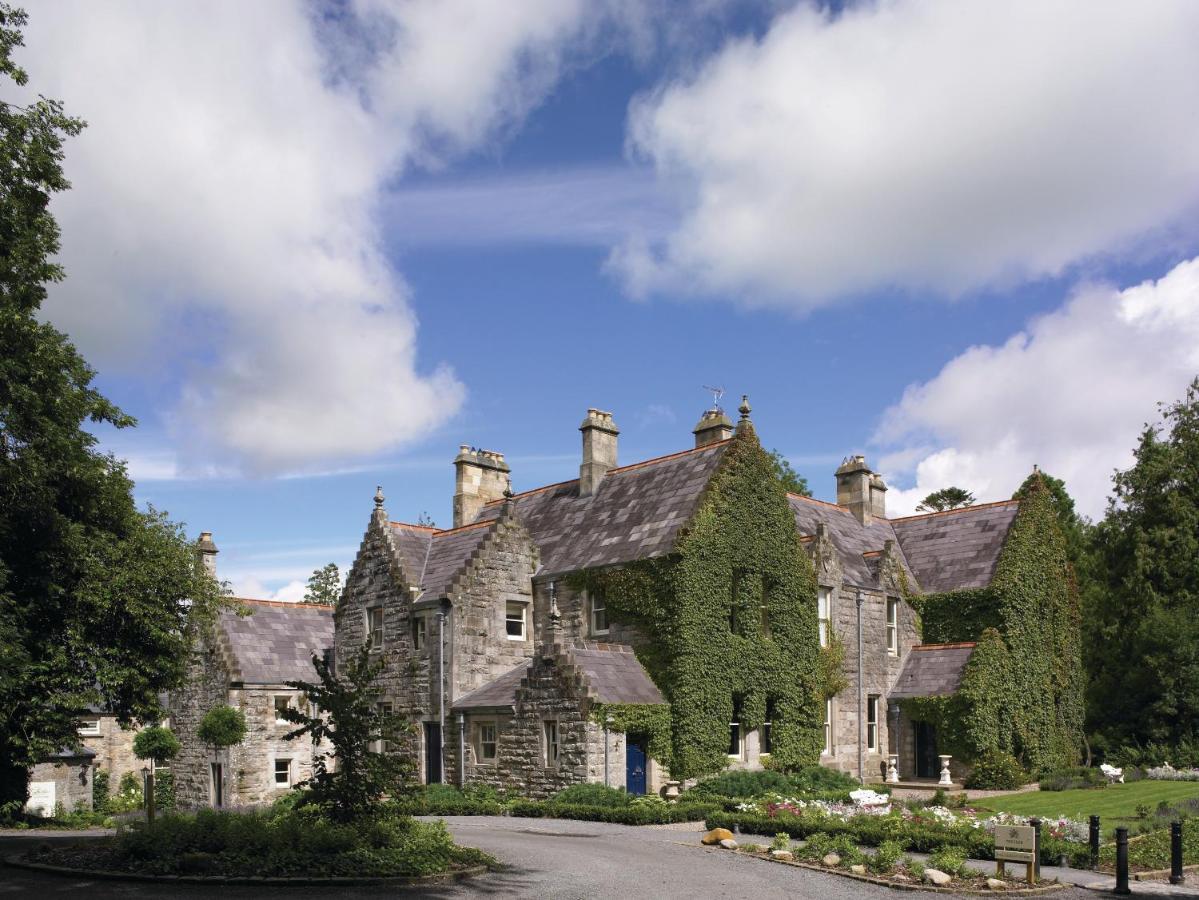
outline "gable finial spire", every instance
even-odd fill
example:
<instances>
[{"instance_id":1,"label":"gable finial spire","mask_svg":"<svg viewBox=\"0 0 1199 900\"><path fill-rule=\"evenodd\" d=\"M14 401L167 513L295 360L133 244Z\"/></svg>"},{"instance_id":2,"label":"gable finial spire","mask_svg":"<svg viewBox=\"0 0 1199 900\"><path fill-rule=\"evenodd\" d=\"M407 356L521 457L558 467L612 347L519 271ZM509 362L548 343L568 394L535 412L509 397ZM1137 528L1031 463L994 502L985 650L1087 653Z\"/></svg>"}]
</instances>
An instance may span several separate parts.
<instances>
[{"instance_id":1,"label":"gable finial spire","mask_svg":"<svg viewBox=\"0 0 1199 900\"><path fill-rule=\"evenodd\" d=\"M743 394L741 403L738 409L742 421L747 421L752 410L748 400L748 396Z\"/></svg>"},{"instance_id":2,"label":"gable finial spire","mask_svg":"<svg viewBox=\"0 0 1199 900\"><path fill-rule=\"evenodd\" d=\"M377 485L376 491L374 495L374 504L377 509L382 509L385 499L381 485Z\"/></svg>"}]
</instances>

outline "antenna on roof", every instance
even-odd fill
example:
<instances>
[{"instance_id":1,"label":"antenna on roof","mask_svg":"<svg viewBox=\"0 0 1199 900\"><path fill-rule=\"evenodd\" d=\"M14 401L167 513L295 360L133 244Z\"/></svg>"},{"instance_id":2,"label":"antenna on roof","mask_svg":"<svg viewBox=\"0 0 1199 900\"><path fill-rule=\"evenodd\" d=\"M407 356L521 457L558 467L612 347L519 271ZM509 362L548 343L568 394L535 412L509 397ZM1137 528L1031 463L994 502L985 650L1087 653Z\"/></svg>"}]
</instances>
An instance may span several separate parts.
<instances>
[{"instance_id":1,"label":"antenna on roof","mask_svg":"<svg viewBox=\"0 0 1199 900\"><path fill-rule=\"evenodd\" d=\"M722 387L706 385L702 387L713 394L713 410L719 412L720 408L719 403L725 393L725 389Z\"/></svg>"}]
</instances>

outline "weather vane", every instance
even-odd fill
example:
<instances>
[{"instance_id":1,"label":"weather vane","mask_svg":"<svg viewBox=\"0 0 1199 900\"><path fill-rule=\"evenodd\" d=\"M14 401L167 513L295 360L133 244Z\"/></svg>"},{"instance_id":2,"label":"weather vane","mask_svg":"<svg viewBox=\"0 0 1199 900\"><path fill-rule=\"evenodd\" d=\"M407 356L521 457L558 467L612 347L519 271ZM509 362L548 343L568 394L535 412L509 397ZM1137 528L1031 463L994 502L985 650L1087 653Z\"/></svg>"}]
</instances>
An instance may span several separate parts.
<instances>
[{"instance_id":1,"label":"weather vane","mask_svg":"<svg viewBox=\"0 0 1199 900\"><path fill-rule=\"evenodd\" d=\"M720 410L719 403L725 392L723 387L708 386L706 384L703 388L713 394L714 407L713 408L718 411Z\"/></svg>"}]
</instances>

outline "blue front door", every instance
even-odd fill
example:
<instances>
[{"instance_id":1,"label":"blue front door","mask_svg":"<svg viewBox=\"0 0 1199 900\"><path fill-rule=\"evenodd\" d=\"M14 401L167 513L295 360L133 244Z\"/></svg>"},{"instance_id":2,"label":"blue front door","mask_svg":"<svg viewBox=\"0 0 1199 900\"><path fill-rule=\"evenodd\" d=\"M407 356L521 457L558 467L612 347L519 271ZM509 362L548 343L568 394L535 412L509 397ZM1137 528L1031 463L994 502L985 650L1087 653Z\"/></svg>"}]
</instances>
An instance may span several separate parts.
<instances>
[{"instance_id":1,"label":"blue front door","mask_svg":"<svg viewBox=\"0 0 1199 900\"><path fill-rule=\"evenodd\" d=\"M628 794L645 795L647 787L646 770L647 766L646 753L641 739L630 739L626 746L626 790Z\"/></svg>"}]
</instances>

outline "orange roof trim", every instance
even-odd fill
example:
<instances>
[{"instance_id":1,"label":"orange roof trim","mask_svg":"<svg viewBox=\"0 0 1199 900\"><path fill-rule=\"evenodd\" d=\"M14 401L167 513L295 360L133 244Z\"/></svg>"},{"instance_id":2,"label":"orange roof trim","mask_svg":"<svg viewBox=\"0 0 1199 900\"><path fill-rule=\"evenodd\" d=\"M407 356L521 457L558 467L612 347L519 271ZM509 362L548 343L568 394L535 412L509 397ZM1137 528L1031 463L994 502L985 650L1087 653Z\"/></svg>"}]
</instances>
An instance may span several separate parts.
<instances>
[{"instance_id":1,"label":"orange roof trim","mask_svg":"<svg viewBox=\"0 0 1199 900\"><path fill-rule=\"evenodd\" d=\"M281 608L296 608L322 610L331 613L334 611L334 607L321 604L258 599L252 598L233 597L232 599L240 603Z\"/></svg>"},{"instance_id":2,"label":"orange roof trim","mask_svg":"<svg viewBox=\"0 0 1199 900\"><path fill-rule=\"evenodd\" d=\"M954 509L922 513L890 520L891 521L901 521L938 516L943 516L983 509L1014 505L1019 505L1020 501L1016 499L1009 499L1009 500L959 507Z\"/></svg>"},{"instance_id":3,"label":"orange roof trim","mask_svg":"<svg viewBox=\"0 0 1199 900\"><path fill-rule=\"evenodd\" d=\"M418 530L434 532L441 530L434 526L428 526L419 524L394 521L389 522L389 524L394 527L400 527Z\"/></svg>"}]
</instances>

